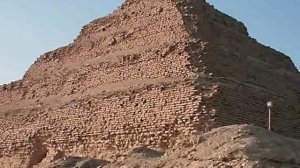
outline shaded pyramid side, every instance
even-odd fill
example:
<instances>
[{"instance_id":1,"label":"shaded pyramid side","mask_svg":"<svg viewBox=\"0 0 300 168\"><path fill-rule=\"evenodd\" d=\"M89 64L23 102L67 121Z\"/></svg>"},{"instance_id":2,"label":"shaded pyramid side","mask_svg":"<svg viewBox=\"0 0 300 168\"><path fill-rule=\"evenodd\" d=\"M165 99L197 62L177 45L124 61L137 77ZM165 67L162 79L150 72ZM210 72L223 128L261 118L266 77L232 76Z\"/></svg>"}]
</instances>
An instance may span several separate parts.
<instances>
[{"instance_id":1,"label":"shaded pyramid side","mask_svg":"<svg viewBox=\"0 0 300 168\"><path fill-rule=\"evenodd\" d=\"M300 116L300 76L298 71L289 57L275 50L260 44L254 39L249 36L245 27L243 24L215 10L206 3L200 3L196 0L189 1L177 1L177 7L181 11L186 28L194 42L189 44L189 53L191 57L191 63L198 71L195 73L199 74L196 84L200 86L204 84L211 83L218 86L218 91L214 95L211 101L214 111L213 117L217 126L232 124L255 124L263 127L267 126L268 115L266 102L273 101L274 103L272 122L273 131L296 138L300 138L300 126L299 122ZM205 44L203 50L201 42Z\"/></svg>"}]
</instances>

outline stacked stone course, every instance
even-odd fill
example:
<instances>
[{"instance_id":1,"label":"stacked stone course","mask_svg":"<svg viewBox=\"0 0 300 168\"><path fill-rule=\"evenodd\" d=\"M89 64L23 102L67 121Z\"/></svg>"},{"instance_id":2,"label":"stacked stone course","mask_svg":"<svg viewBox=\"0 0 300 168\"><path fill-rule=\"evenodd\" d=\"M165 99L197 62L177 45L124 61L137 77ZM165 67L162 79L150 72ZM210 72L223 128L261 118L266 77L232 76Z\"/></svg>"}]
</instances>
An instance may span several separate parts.
<instances>
[{"instance_id":1,"label":"stacked stone course","mask_svg":"<svg viewBox=\"0 0 300 168\"><path fill-rule=\"evenodd\" d=\"M192 44L190 43L188 52L193 57L193 67L198 70L200 74L196 83L211 83L219 86L218 91L213 98L212 105L216 112L214 116L216 126L234 124L255 124L259 126L266 127L268 120L266 102L273 101L275 105L273 109L273 130L284 135L296 138L300 138L299 130L300 126L299 120L300 118L300 83L299 72L290 59L290 58L270 48L257 43L254 39L250 38L244 25L231 18L226 17L222 14L209 7L207 3L200 3L196 0L191 0L187 1L177 1L177 8L184 14L183 20L189 33L193 38ZM213 28L213 32L208 30ZM203 70L207 75L203 75Z\"/></svg>"}]
</instances>

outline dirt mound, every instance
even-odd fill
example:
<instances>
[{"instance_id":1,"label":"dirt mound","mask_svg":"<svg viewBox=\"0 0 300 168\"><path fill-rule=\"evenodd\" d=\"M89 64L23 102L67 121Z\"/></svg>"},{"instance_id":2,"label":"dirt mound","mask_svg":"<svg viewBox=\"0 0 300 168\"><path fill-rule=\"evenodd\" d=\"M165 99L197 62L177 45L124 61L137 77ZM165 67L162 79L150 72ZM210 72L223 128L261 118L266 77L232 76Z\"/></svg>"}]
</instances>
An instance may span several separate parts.
<instances>
[{"instance_id":1,"label":"dirt mound","mask_svg":"<svg viewBox=\"0 0 300 168\"><path fill-rule=\"evenodd\" d=\"M39 167L58 168L73 168L71 167L78 168L93 168L102 167L108 164L110 162L104 161L106 160L101 160L89 158L79 157L69 157L62 159L58 160L53 163L50 164L50 166L46 165L39 165L35 167Z\"/></svg>"},{"instance_id":2,"label":"dirt mound","mask_svg":"<svg viewBox=\"0 0 300 168\"><path fill-rule=\"evenodd\" d=\"M141 167L150 168L174 167L201 168L266 168L264 167L273 168L293 168L300 167L300 141L282 136L268 131L260 127L249 125L234 125L215 129L203 135L194 135L191 137L182 137L182 139L178 139L176 145L172 148L165 151L159 151L143 147L135 148L130 151L114 156L116 158L106 158L110 161L101 161L102 165L99 164L98 167L114 168L118 167L127 168L137 168ZM71 167L84 168L96 168L97 166L87 163L92 161L91 159L81 158L67 158L55 163L56 167L55 168ZM94 163L100 163L97 159ZM53 165L49 167L54 168Z\"/></svg>"}]
</instances>

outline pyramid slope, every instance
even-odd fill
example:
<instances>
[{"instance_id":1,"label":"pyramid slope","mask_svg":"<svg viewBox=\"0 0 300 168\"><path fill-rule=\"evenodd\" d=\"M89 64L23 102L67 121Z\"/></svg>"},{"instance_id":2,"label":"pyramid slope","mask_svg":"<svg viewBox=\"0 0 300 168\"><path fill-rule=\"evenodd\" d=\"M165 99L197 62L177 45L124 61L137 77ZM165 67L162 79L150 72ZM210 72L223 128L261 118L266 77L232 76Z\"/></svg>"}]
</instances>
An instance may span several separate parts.
<instances>
[{"instance_id":1,"label":"pyramid slope","mask_svg":"<svg viewBox=\"0 0 300 168\"><path fill-rule=\"evenodd\" d=\"M96 157L104 150L126 149L138 145L161 148L171 148L178 136L206 132L215 127L232 124L247 123L265 126L267 117L265 103L270 100L274 101L273 131L300 139L300 109L299 105L300 81L299 73L289 58L274 50L259 44L249 36L244 25L234 19L215 10L204 1L190 1L128 0L111 15L94 21L84 27L76 40L69 45L43 55L29 69L22 80L6 85L0 86L0 157L8 160L15 157L24 165L34 165L39 163L45 156L49 157L61 152L67 155L82 155Z\"/></svg>"},{"instance_id":2,"label":"pyramid slope","mask_svg":"<svg viewBox=\"0 0 300 168\"><path fill-rule=\"evenodd\" d=\"M267 124L267 111L266 102L273 101L275 105L273 109L274 114L272 119L273 125L273 130L284 135L299 138L299 126L298 122L300 118L300 76L297 69L289 57L268 47L264 46L249 36L244 25L232 18L213 9L206 3L200 3L196 0L194 1L180 1L177 5L183 16L184 25L189 33L193 40L189 45L189 53L191 57L191 62L198 75L196 85L202 87L207 84L212 86L216 86L217 90L209 103L212 112L211 114L214 119L215 126L246 123L253 124L265 127Z\"/></svg>"}]
</instances>

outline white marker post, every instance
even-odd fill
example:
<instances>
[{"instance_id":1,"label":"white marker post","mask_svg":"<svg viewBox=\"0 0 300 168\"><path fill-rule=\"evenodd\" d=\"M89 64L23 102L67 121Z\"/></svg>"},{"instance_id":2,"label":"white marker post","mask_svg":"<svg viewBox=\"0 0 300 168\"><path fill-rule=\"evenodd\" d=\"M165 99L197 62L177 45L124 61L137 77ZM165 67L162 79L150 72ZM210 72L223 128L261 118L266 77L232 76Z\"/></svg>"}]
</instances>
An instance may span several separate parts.
<instances>
[{"instance_id":1,"label":"white marker post","mask_svg":"<svg viewBox=\"0 0 300 168\"><path fill-rule=\"evenodd\" d=\"M270 101L268 102L267 103L268 111L269 115L268 120L268 130L271 131L271 108L273 107L273 103Z\"/></svg>"}]
</instances>

